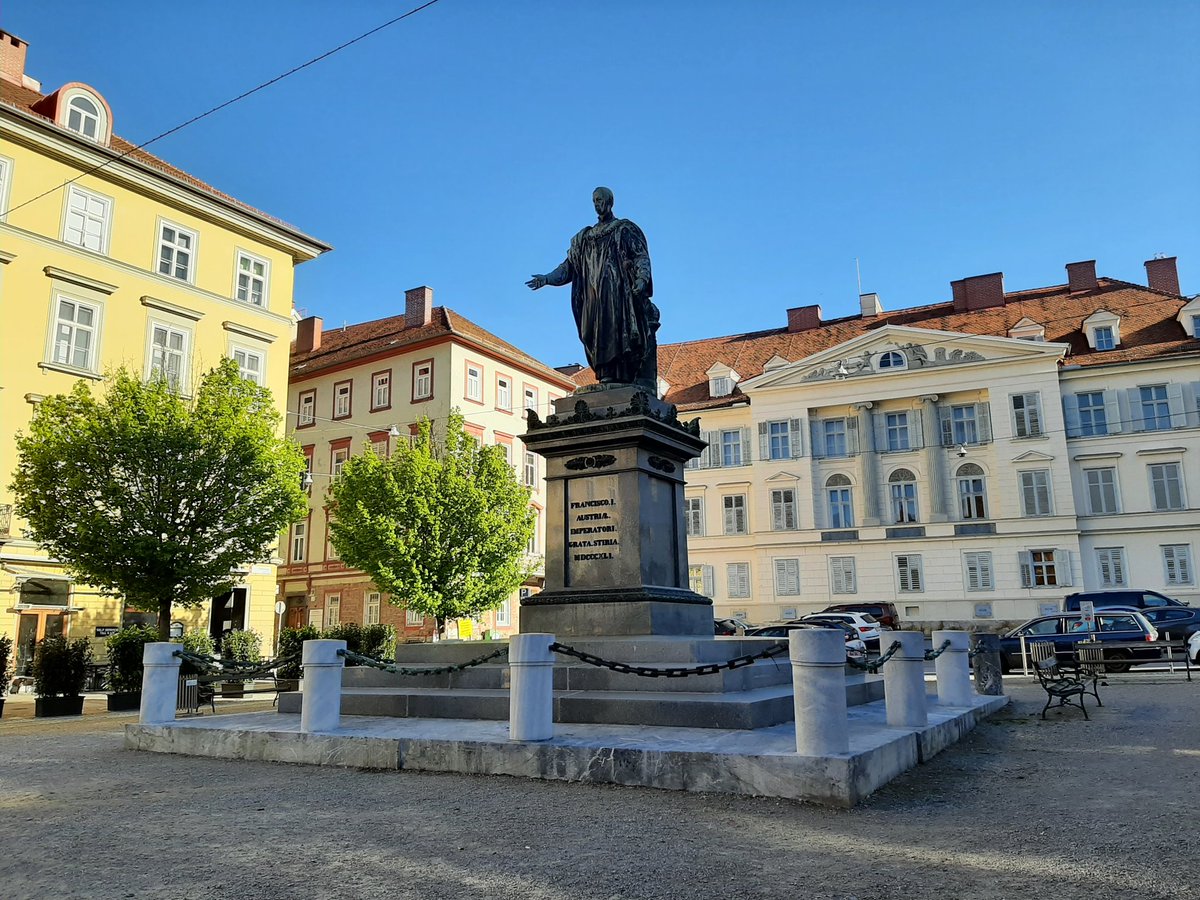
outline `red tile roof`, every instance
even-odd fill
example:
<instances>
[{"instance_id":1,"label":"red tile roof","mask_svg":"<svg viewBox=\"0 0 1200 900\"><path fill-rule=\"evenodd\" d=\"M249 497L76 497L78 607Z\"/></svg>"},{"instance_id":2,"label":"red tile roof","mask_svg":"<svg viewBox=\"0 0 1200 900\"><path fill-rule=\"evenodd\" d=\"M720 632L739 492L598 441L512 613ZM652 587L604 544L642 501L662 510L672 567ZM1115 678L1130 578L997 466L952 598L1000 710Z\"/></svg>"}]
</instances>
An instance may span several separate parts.
<instances>
[{"instance_id":1,"label":"red tile roof","mask_svg":"<svg viewBox=\"0 0 1200 900\"><path fill-rule=\"evenodd\" d=\"M118 136L113 133L108 149L115 154L164 174L243 212L264 220L325 251L333 248L284 221L222 192L189 174ZM100 146L56 124L53 119L32 108L47 96L42 93L0 78L0 103L18 109L23 113L53 125L64 134L85 143L92 148Z\"/></svg>"},{"instance_id":2,"label":"red tile roof","mask_svg":"<svg viewBox=\"0 0 1200 900\"><path fill-rule=\"evenodd\" d=\"M761 374L766 363L776 356L794 362L884 326L897 325L941 331L1004 337L1024 317L1044 326L1046 341L1071 345L1064 364L1093 365L1136 361L1178 354L1200 354L1200 340L1188 338L1175 317L1187 299L1114 279L1100 278L1096 290L1073 293L1064 285L1006 293L1004 306L958 313L951 302L888 312L867 319L857 315L829 321L813 329L789 333L787 327L659 346L659 376L671 386L665 399L685 411L728 406L747 401L738 388L728 397L711 398L707 372L717 362L731 367L744 381ZM1101 308L1120 316L1120 348L1101 352L1089 348L1082 322ZM594 383L594 374L589 367L573 376L578 385Z\"/></svg>"}]
</instances>

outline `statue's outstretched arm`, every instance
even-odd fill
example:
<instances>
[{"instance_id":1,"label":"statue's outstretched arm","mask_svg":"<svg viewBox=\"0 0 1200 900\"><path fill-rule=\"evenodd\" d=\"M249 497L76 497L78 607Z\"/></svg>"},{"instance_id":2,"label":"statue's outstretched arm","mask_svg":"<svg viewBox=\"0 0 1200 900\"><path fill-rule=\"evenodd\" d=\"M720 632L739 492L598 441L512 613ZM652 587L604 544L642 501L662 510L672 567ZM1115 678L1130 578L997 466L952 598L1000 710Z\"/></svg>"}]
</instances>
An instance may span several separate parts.
<instances>
[{"instance_id":1,"label":"statue's outstretched arm","mask_svg":"<svg viewBox=\"0 0 1200 900\"><path fill-rule=\"evenodd\" d=\"M541 275L535 275L526 283L533 291L545 286L561 286L571 282L571 272L568 259L564 261L549 274Z\"/></svg>"}]
</instances>

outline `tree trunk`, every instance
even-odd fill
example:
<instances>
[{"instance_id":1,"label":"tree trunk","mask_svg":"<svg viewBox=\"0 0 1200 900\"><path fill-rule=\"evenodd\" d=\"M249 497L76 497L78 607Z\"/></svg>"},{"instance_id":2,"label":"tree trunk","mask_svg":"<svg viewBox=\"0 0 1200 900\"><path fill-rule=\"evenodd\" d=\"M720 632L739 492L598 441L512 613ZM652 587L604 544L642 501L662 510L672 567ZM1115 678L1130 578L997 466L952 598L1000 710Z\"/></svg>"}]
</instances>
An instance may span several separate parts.
<instances>
[{"instance_id":1,"label":"tree trunk","mask_svg":"<svg viewBox=\"0 0 1200 900\"><path fill-rule=\"evenodd\" d=\"M160 600L158 612L158 637L160 642L167 642L170 638L171 612L172 604L170 599Z\"/></svg>"}]
</instances>

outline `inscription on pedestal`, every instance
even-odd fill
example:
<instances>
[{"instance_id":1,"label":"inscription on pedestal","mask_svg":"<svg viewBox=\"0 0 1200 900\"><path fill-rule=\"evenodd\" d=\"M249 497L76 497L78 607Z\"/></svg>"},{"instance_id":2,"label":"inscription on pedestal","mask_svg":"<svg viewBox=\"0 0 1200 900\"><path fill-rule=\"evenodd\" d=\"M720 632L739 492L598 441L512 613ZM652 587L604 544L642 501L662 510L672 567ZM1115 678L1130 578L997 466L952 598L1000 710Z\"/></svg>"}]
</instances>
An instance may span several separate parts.
<instances>
[{"instance_id":1,"label":"inscription on pedestal","mask_svg":"<svg viewBox=\"0 0 1200 900\"><path fill-rule=\"evenodd\" d=\"M613 498L572 501L569 505L568 545L573 561L596 560L612 560L619 548L618 527L614 517L616 502Z\"/></svg>"},{"instance_id":2,"label":"inscription on pedestal","mask_svg":"<svg viewBox=\"0 0 1200 900\"><path fill-rule=\"evenodd\" d=\"M618 495L618 475L596 475L590 477L576 478L569 480L565 505L565 531L566 583L577 587L614 585L618 583L618 567L620 563L622 517Z\"/></svg>"}]
</instances>

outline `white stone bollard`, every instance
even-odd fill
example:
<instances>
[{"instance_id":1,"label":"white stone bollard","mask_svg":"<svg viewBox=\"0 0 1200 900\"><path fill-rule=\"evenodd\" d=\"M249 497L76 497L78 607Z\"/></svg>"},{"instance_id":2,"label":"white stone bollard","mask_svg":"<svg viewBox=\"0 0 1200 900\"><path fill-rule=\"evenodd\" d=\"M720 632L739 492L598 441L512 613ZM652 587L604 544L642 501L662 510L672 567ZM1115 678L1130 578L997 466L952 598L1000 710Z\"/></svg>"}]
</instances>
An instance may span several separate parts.
<instances>
[{"instance_id":1,"label":"white stone bollard","mask_svg":"<svg viewBox=\"0 0 1200 900\"><path fill-rule=\"evenodd\" d=\"M300 731L305 733L336 731L340 724L340 708L342 685L342 675L346 660L338 652L346 650L346 642L335 640L309 640L303 642L302 655L303 672L301 685L302 703Z\"/></svg>"},{"instance_id":2,"label":"white stone bollard","mask_svg":"<svg viewBox=\"0 0 1200 900\"><path fill-rule=\"evenodd\" d=\"M144 644L142 690L139 720L140 724L159 724L174 721L176 716L181 658L174 654L181 649L181 645L168 642L156 642Z\"/></svg>"},{"instance_id":3,"label":"white stone bollard","mask_svg":"<svg viewBox=\"0 0 1200 900\"><path fill-rule=\"evenodd\" d=\"M902 647L883 665L887 725L897 727L923 727L928 724L927 705L924 677L925 660L924 635L918 631L883 632L880 648L884 653L893 640L899 640Z\"/></svg>"},{"instance_id":4,"label":"white stone bollard","mask_svg":"<svg viewBox=\"0 0 1200 900\"><path fill-rule=\"evenodd\" d=\"M529 741L548 740L554 736L553 712L553 676L554 654L550 649L555 635L543 633L528 633L511 636L508 655L510 667L510 740Z\"/></svg>"},{"instance_id":5,"label":"white stone bollard","mask_svg":"<svg viewBox=\"0 0 1200 900\"><path fill-rule=\"evenodd\" d=\"M792 666L797 754L807 756L826 756L849 752L845 667L846 661L845 640L842 629L793 629L789 636L789 654Z\"/></svg>"},{"instance_id":6,"label":"white stone bollard","mask_svg":"<svg viewBox=\"0 0 1200 900\"><path fill-rule=\"evenodd\" d=\"M971 679L969 662L970 636L968 632L960 630L942 630L933 632L933 648L935 652L945 641L950 640L950 646L935 659L935 668L938 698L940 704L946 706L968 706L972 704L975 693Z\"/></svg>"}]
</instances>

